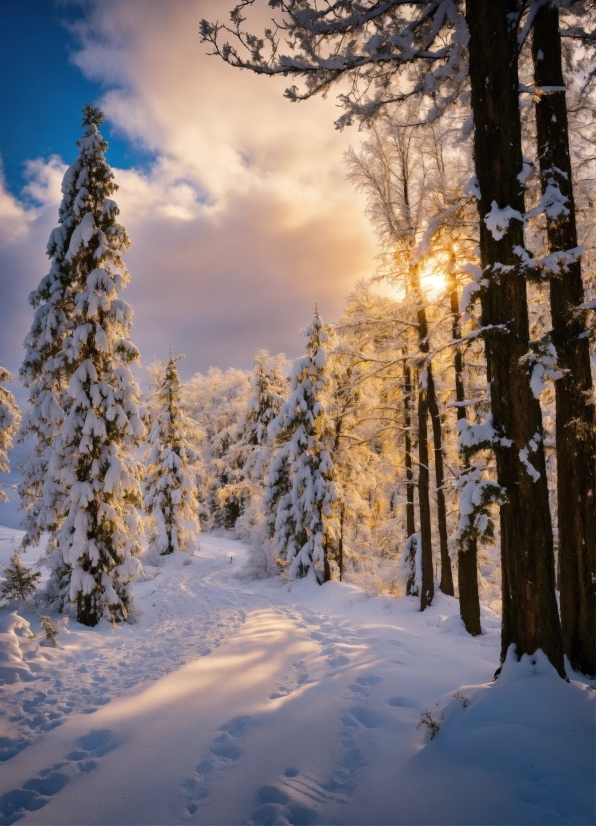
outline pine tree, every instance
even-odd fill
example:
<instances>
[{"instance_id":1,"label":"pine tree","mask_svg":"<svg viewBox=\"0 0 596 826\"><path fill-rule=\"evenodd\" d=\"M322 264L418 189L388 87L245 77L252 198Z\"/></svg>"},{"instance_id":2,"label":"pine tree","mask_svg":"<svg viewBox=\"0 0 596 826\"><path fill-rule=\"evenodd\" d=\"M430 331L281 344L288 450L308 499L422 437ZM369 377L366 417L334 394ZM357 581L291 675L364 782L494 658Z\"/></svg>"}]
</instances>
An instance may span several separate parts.
<instances>
[{"instance_id":1,"label":"pine tree","mask_svg":"<svg viewBox=\"0 0 596 826\"><path fill-rule=\"evenodd\" d=\"M21 417L19 408L12 393L2 386L3 383L12 381L12 377L10 373L0 365L0 471L5 472L9 472L9 465L8 452L12 446L14 439L19 427ZM0 485L0 501L8 501L8 498Z\"/></svg>"},{"instance_id":2,"label":"pine tree","mask_svg":"<svg viewBox=\"0 0 596 826\"><path fill-rule=\"evenodd\" d=\"M280 355L273 357L265 350L261 350L255 357L255 365L252 378L253 394L249 400L247 413L242 428L240 442L244 455L242 460L244 474L254 484L262 484L267 475L272 453L272 438L269 432L269 425L278 416L284 401L284 381L280 372L286 357Z\"/></svg>"},{"instance_id":3,"label":"pine tree","mask_svg":"<svg viewBox=\"0 0 596 826\"><path fill-rule=\"evenodd\" d=\"M79 155L63 177L59 227L52 232L47 250L53 264L30 300L37 309L21 373L25 386L30 388L31 410L23 432L37 436L37 445L26 463L21 493L27 514L25 544L37 541L42 530L49 531L53 565L50 587L60 607L69 601L77 604L77 621L93 627L103 616L116 622L127 617L131 600L129 585L139 565L137 559L139 521L135 506L140 504L140 467L133 457L143 431L137 404L139 391L129 365L138 359L138 352L129 339L133 310L117 296L130 280L120 257L130 244L125 230L117 221L118 207L110 197L117 188L105 155L107 144L98 131L104 115L88 103L84 108L84 136L78 141Z\"/></svg>"},{"instance_id":4,"label":"pine tree","mask_svg":"<svg viewBox=\"0 0 596 826\"><path fill-rule=\"evenodd\" d=\"M255 357L255 364L252 375L252 395L248 402L246 415L240 427L239 439L231 451L241 469L242 479L238 487L242 504L242 512L235 526L240 536L244 535L252 542L265 542L273 537L277 500L265 500L267 493L265 484L268 477L269 468L275 452L274 440L269 431L269 425L278 416L284 400L284 380L281 372L286 361L284 355L270 356L267 350L260 350ZM253 531L260 525L256 535Z\"/></svg>"},{"instance_id":5,"label":"pine tree","mask_svg":"<svg viewBox=\"0 0 596 826\"><path fill-rule=\"evenodd\" d=\"M153 545L161 555L190 550L195 534L199 529L197 493L192 466L198 458L188 439L190 424L181 407L182 388L176 364L183 356L174 357L170 346L170 357L161 375L149 408L148 417L150 424L149 442L150 448L146 457L146 473L143 505L152 518L154 527Z\"/></svg>"},{"instance_id":6,"label":"pine tree","mask_svg":"<svg viewBox=\"0 0 596 826\"><path fill-rule=\"evenodd\" d=\"M37 572L31 573L28 568L21 564L20 556L17 550L10 559L10 566L3 566L5 581L0 587L0 598L9 602L15 599L25 600L36 591L36 582L41 578L41 573Z\"/></svg>"},{"instance_id":7,"label":"pine tree","mask_svg":"<svg viewBox=\"0 0 596 826\"><path fill-rule=\"evenodd\" d=\"M334 481L333 463L330 453L331 437L324 404L329 379L327 373L327 346L329 335L316 307L312 324L304 331L307 338L306 355L297 361L293 368L290 395L270 427L271 433L284 442L278 459L271 465L269 488L274 486L286 461L289 475L289 490L279 498L276 517L275 538L282 560L287 564L289 577L304 577L312 570L319 584L331 579L331 563L336 553L337 529L334 506L338 498L338 487Z\"/></svg>"}]
</instances>

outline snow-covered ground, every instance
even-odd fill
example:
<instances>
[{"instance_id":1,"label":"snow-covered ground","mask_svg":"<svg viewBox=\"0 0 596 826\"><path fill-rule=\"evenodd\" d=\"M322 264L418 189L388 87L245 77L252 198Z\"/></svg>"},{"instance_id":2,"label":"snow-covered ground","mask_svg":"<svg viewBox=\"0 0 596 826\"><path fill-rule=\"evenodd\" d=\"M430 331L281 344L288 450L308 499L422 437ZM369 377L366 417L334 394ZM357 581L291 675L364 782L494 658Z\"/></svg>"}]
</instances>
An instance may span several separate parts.
<instances>
[{"instance_id":1,"label":"snow-covered ground","mask_svg":"<svg viewBox=\"0 0 596 826\"><path fill-rule=\"evenodd\" d=\"M594 691L588 681L561 681L541 655L506 664L497 682L491 682L499 657L499 618L483 611L484 635L473 640L464 633L455 600L438 594L431 609L420 614L415 599L371 598L355 586L335 583L251 581L236 578L246 554L239 542L202 534L194 556L175 554L159 568L146 567L148 579L136 585L137 623L86 629L72 622L60 632L56 649L40 643L37 614L0 610L0 677L3 682L0 730L0 823L45 824L496 824L594 824ZM0 530L0 564L10 556L15 531ZM433 740L427 726L417 727L425 710L441 728Z\"/></svg>"}]
</instances>

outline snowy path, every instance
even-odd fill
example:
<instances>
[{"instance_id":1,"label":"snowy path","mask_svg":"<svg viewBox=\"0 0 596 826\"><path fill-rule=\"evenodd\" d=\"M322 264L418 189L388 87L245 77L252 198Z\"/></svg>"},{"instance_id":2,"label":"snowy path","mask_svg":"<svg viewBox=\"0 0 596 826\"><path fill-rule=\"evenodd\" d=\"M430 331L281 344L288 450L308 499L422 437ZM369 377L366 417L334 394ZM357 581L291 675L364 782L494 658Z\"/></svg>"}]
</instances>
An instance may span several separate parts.
<instances>
[{"instance_id":1,"label":"snowy path","mask_svg":"<svg viewBox=\"0 0 596 826\"><path fill-rule=\"evenodd\" d=\"M485 616L486 634L474 641L463 634L455 600L439 596L430 610L420 615L414 600L370 599L357 587L330 583L322 588L306 581L283 587L278 581L248 582L234 578L245 554L239 542L202 535L199 556L169 558L154 578L137 585L138 623L115 628L81 629L72 622L55 649L43 647L15 625L15 615L0 611L1 640L12 645L12 659L4 658L4 678L20 677L4 687L0 735L0 824L132 824L501 823L593 823L593 692L554 678L539 662L528 680L520 665L495 685L469 691L469 708L451 697L457 686L488 683L498 661L498 620ZM428 731L416 727L425 708L438 720L444 708L443 729L431 744Z\"/></svg>"}]
</instances>

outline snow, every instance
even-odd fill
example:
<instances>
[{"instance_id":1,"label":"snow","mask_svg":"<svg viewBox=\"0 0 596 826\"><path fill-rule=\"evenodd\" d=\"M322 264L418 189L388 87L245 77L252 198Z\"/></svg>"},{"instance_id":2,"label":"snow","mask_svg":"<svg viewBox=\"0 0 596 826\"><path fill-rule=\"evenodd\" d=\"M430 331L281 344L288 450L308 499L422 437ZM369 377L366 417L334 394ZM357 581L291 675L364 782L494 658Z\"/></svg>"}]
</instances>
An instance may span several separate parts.
<instances>
[{"instance_id":1,"label":"snow","mask_svg":"<svg viewBox=\"0 0 596 826\"><path fill-rule=\"evenodd\" d=\"M491 680L499 659L499 617L482 609L483 636L471 639L463 629L456 600L439 593L430 608L421 614L416 598L369 597L357 586L331 582L319 587L311 578L284 584L279 578L251 581L235 576L246 558L246 549L238 541L202 534L192 555L177 552L164 558L161 568L146 566L146 576L136 586L136 622L86 628L73 621L59 631L57 647L39 643L40 619L30 610L0 609L0 666L6 681L0 726L0 823L101 824L285 824L594 823L594 706L596 692L573 674L571 684L560 680L541 653L517 663L510 655L497 682ZM441 727L432 741L427 727L417 727L425 710ZM8 554L14 531L0 529L0 554Z\"/></svg>"},{"instance_id":2,"label":"snow","mask_svg":"<svg viewBox=\"0 0 596 826\"><path fill-rule=\"evenodd\" d=\"M500 209L494 200L491 205L491 209L484 218L484 222L490 232L495 240L499 240L503 238L508 229L509 224L511 220L517 220L523 223L523 217L519 211L509 206Z\"/></svg>"}]
</instances>

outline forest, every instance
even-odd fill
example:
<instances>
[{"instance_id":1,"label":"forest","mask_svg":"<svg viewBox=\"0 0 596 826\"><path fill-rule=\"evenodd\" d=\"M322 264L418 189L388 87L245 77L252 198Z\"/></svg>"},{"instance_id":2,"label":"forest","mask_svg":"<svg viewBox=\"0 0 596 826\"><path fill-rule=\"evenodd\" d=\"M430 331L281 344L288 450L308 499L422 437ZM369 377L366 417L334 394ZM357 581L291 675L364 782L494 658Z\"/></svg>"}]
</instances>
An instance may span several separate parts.
<instances>
[{"instance_id":1,"label":"forest","mask_svg":"<svg viewBox=\"0 0 596 826\"><path fill-rule=\"evenodd\" d=\"M457 746L460 711L472 703L482 725L506 708L515 716L519 674L548 675L548 688L528 684L523 716L533 721L532 696L543 720L564 703L572 715L545 747L540 783L571 725L589 732L569 763L578 787L560 778L527 809L527 794L489 815L486 807L511 781L494 781L506 760L486 769L495 786L464 804L447 795L447 809L398 805L387 790L375 804L374 784L355 792L357 778L394 763L387 745L347 746L332 778L315 794L262 784L248 811L238 796L229 804L206 790L211 774L223 788L242 751L236 745L258 718L238 710L185 787L190 796L183 817L223 823L590 822L590 706L596 674L596 277L594 112L596 12L589 2L323 0L242 0L219 22L201 21L198 39L215 60L258 75L290 77L287 101L307 108L311 97L337 93L342 111L335 128L354 130L354 142L343 158L346 177L361 196L378 245L375 269L346 295L341 318L323 319L316 301L302 331L304 354L295 361L261 348L251 370L213 368L182 382L176 349L149 364L140 389L140 353L133 343L133 309L120 295L131 279L123 258L131 242L119 218L117 177L107 161L101 108L86 103L77 157L64 175L58 221L48 240L49 271L31 294L32 320L19 377L29 401L21 412L8 386L13 376L0 367L0 469L6 470L15 440L28 448L17 489L24 520L0 585L2 634L20 653L2 656L0 664L25 661L25 639L46 635L42 646L79 646L106 669L102 680L116 683L116 660L147 634L131 687L168 678L203 651L200 669L243 628L269 628L264 612L287 592L306 602L283 604L284 621L313 625L332 669L348 669L359 638L354 625L344 627L354 600L370 600L359 621L382 629L385 607L411 634L407 656L419 657L418 679L441 680L441 715L400 696L351 710L355 731L389 731L385 707L413 710L429 750L442 736L459 757L474 754L473 738ZM43 773L0 797L0 823L29 819L64 786L107 748L95 728L80 757L47 769L57 788L40 785ZM364 701L395 664L382 631L366 636L377 666L348 687ZM172 803L161 812L127 803L113 822L185 822ZM291 665L297 673L269 698L305 698L314 673L301 658ZM431 667L436 640L420 626L457 629L468 663L449 640L440 669ZM401 793L427 771L441 789L450 772L424 749L423 768L400 773ZM170 632L172 665L146 674L147 651ZM32 741L8 728L0 743L16 766ZM516 731L504 751L536 754L542 746ZM149 602L160 582L158 609L171 625L149 626ZM71 805L56 808L53 822L78 822ZM261 35L253 33L255 10L273 18ZM307 716L307 706L284 717L284 731ZM331 808L354 795L349 816ZM10 684L30 679L7 665ZM291 650L291 631L271 661ZM482 762L497 740L482 740ZM280 761L293 752L276 741ZM522 757L510 770L527 775ZM197 631L195 611L208 611ZM117 628L129 637L109 642ZM52 732L51 715L38 726Z\"/></svg>"}]
</instances>

